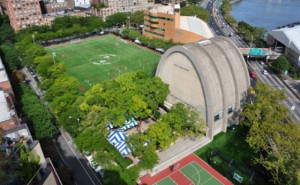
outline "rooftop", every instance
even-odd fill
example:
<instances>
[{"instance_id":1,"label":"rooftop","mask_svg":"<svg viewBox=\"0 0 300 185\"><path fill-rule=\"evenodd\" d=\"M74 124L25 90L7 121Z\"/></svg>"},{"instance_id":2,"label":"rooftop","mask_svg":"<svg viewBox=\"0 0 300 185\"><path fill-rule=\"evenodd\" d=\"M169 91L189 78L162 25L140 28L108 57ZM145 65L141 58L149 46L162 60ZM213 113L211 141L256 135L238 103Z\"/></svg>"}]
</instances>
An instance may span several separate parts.
<instances>
[{"instance_id":1,"label":"rooftop","mask_svg":"<svg viewBox=\"0 0 300 185\"><path fill-rule=\"evenodd\" d=\"M6 98L6 95L7 97L6 93L3 92L3 90L0 90L0 122L1 122L11 119L11 114Z\"/></svg>"},{"instance_id":2,"label":"rooftop","mask_svg":"<svg viewBox=\"0 0 300 185\"><path fill-rule=\"evenodd\" d=\"M180 16L180 27L181 29L189 31L203 36L207 38L212 38L213 36L213 35L210 29L207 24L207 23L202 20L195 17L189 16Z\"/></svg>"},{"instance_id":3,"label":"rooftop","mask_svg":"<svg viewBox=\"0 0 300 185\"><path fill-rule=\"evenodd\" d=\"M1 58L0 59L0 82L3 82L8 81L8 77L3 64Z\"/></svg>"},{"instance_id":4,"label":"rooftop","mask_svg":"<svg viewBox=\"0 0 300 185\"><path fill-rule=\"evenodd\" d=\"M285 27L273 30L268 33L274 37L274 38L282 43L286 46L292 49L298 53L300 53L300 25L295 25L292 27Z\"/></svg>"},{"instance_id":5,"label":"rooftop","mask_svg":"<svg viewBox=\"0 0 300 185\"><path fill-rule=\"evenodd\" d=\"M159 5L155 6L151 9L150 10L151 13L159 13L157 12L161 13L174 14L174 7L173 9L172 5ZM178 4L176 4L175 7L176 9L180 9L180 5Z\"/></svg>"}]
</instances>

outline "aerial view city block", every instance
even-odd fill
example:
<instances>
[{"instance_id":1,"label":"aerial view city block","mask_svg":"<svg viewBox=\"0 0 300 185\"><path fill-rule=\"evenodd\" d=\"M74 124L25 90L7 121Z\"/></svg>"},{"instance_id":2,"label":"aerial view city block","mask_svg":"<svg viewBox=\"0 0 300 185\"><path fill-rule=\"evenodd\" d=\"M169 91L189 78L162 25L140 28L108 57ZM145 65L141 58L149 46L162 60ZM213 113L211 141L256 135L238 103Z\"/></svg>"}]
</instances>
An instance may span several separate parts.
<instances>
[{"instance_id":1,"label":"aerial view city block","mask_svg":"<svg viewBox=\"0 0 300 185\"><path fill-rule=\"evenodd\" d=\"M300 185L300 15L299 11L300 1L291 0L80 0L0 0L0 185L239 185Z\"/></svg>"}]
</instances>

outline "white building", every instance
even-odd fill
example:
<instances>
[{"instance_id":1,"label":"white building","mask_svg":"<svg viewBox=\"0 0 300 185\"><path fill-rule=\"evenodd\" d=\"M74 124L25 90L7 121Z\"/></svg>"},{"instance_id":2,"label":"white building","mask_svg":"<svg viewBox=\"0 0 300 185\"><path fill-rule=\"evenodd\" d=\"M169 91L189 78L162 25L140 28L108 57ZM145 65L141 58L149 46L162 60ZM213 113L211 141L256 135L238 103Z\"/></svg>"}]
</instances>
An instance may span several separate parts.
<instances>
[{"instance_id":1,"label":"white building","mask_svg":"<svg viewBox=\"0 0 300 185\"><path fill-rule=\"evenodd\" d=\"M296 24L291 24L285 27L273 30L268 32L267 40L267 44L274 47L276 51L281 52L287 57L294 63L298 66L300 66L300 23L294 23Z\"/></svg>"}]
</instances>

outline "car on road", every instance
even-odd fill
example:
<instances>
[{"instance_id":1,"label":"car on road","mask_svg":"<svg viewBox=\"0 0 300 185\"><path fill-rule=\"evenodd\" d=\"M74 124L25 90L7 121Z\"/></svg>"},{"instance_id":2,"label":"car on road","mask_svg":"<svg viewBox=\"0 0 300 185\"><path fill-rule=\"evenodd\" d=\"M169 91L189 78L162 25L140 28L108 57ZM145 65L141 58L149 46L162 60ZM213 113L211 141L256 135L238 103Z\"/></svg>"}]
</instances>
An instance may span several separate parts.
<instances>
[{"instance_id":1,"label":"car on road","mask_svg":"<svg viewBox=\"0 0 300 185\"><path fill-rule=\"evenodd\" d=\"M252 70L250 73L250 77L254 79L256 79L256 75Z\"/></svg>"},{"instance_id":2,"label":"car on road","mask_svg":"<svg viewBox=\"0 0 300 185\"><path fill-rule=\"evenodd\" d=\"M83 152L84 155L90 165L94 171L98 173L103 177L104 173L104 171L100 165L96 162L94 161L93 156L91 153L87 152Z\"/></svg>"},{"instance_id":3,"label":"car on road","mask_svg":"<svg viewBox=\"0 0 300 185\"><path fill-rule=\"evenodd\" d=\"M233 33L229 33L228 36L229 37L233 36Z\"/></svg>"},{"instance_id":4,"label":"car on road","mask_svg":"<svg viewBox=\"0 0 300 185\"><path fill-rule=\"evenodd\" d=\"M266 64L262 61L260 61L258 62L262 65Z\"/></svg>"},{"instance_id":5,"label":"car on road","mask_svg":"<svg viewBox=\"0 0 300 185\"><path fill-rule=\"evenodd\" d=\"M263 73L261 74L267 75L269 73L267 72L269 71L265 70L260 71Z\"/></svg>"}]
</instances>

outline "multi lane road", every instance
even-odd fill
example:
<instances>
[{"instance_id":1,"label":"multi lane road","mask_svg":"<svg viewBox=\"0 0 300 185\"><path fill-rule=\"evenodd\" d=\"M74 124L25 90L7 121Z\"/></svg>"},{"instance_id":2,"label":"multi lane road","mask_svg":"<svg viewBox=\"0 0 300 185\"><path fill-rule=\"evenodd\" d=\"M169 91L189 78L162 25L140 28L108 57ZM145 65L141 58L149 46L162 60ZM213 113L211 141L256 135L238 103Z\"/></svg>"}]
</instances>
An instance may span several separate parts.
<instances>
[{"instance_id":1,"label":"multi lane road","mask_svg":"<svg viewBox=\"0 0 300 185\"><path fill-rule=\"evenodd\" d=\"M273 86L278 90L285 89L286 94L288 98L287 99L287 100L281 103L289 109L292 116L297 123L300 123L300 110L299 101L297 97L292 93L280 79L264 64L260 64L260 63L256 61L252 61L248 63L256 74L256 75L260 80L261 82L266 83ZM263 75L262 70L267 70L268 72L268 74L264 74Z\"/></svg>"},{"instance_id":2,"label":"multi lane road","mask_svg":"<svg viewBox=\"0 0 300 185\"><path fill-rule=\"evenodd\" d=\"M259 80L270 85L275 87L277 89L285 89L287 96L287 100L281 103L289 109L293 119L298 123L300 123L300 101L293 93L276 75L272 73L272 71L269 67L264 64L261 64L257 61L252 61L247 64L252 68ZM211 16L209 24L216 36L222 35L227 37L231 39L239 48L250 48L236 33L227 23L224 19L220 12L220 0L211 0L207 1L207 5L206 9L211 13ZM267 70L269 74L263 74L261 70Z\"/></svg>"}]
</instances>

